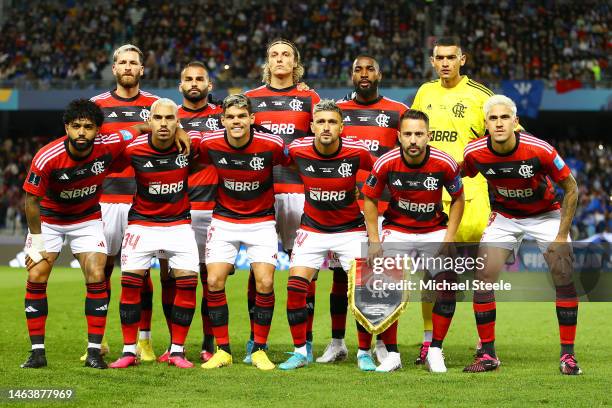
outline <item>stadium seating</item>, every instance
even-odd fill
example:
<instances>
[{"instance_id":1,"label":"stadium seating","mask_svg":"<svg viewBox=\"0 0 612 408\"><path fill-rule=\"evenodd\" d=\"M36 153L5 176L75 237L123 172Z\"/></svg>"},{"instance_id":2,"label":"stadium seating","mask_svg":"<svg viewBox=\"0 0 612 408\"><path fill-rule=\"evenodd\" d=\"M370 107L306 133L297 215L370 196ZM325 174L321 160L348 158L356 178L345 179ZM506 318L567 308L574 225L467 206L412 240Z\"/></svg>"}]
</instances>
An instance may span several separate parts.
<instances>
[{"instance_id":1,"label":"stadium seating","mask_svg":"<svg viewBox=\"0 0 612 408\"><path fill-rule=\"evenodd\" d=\"M231 2L220 6L217 2L185 1L174 7L160 0L143 3L116 0L79 3L72 1L17 2L6 12L0 40L0 80L17 79L67 79L90 80L102 78L106 67L108 75L109 55L116 45L131 41L145 51L147 78L155 80L164 79L174 82L182 65L194 58L205 61L213 75L220 81L243 79L258 80L266 43L273 38L281 36L295 41L300 49L307 73L306 78L346 82L352 57L363 51L378 56L387 81L425 80L432 75L427 62L429 34L453 34L463 39L469 59L464 72L482 83L499 79L576 79L591 85L596 78L609 77L610 60L607 24L611 16L609 2L600 0L580 2L538 2L482 0L463 2L435 2L413 1L391 2L382 7L375 1L351 1L321 0L313 2Z\"/></svg>"}]
</instances>

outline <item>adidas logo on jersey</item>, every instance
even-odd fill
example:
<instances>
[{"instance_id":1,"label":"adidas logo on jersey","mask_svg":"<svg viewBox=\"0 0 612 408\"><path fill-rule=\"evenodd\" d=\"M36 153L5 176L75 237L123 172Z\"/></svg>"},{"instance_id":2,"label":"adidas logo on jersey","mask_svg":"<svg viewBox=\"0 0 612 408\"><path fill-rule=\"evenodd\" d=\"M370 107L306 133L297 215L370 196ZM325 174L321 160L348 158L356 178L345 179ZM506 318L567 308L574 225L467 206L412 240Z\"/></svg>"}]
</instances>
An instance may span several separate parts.
<instances>
[{"instance_id":1,"label":"adidas logo on jersey","mask_svg":"<svg viewBox=\"0 0 612 408\"><path fill-rule=\"evenodd\" d=\"M143 167L148 168L150 168L154 167L151 161L147 161L149 162L145 163Z\"/></svg>"},{"instance_id":2,"label":"adidas logo on jersey","mask_svg":"<svg viewBox=\"0 0 612 408\"><path fill-rule=\"evenodd\" d=\"M226 164L227 166L228 162L227 161L224 157L222 158L217 162L220 164Z\"/></svg>"},{"instance_id":3,"label":"adidas logo on jersey","mask_svg":"<svg viewBox=\"0 0 612 408\"><path fill-rule=\"evenodd\" d=\"M63 174L61 174L63 175L58 178L61 180L68 180L69 178L67 174L65 173Z\"/></svg>"},{"instance_id":4,"label":"adidas logo on jersey","mask_svg":"<svg viewBox=\"0 0 612 408\"><path fill-rule=\"evenodd\" d=\"M490 175L494 175L497 173L491 168L484 174Z\"/></svg>"},{"instance_id":5,"label":"adidas logo on jersey","mask_svg":"<svg viewBox=\"0 0 612 408\"><path fill-rule=\"evenodd\" d=\"M28 306L25 310L26 313L34 313L40 311L38 310L32 306Z\"/></svg>"},{"instance_id":6,"label":"adidas logo on jersey","mask_svg":"<svg viewBox=\"0 0 612 408\"><path fill-rule=\"evenodd\" d=\"M402 184L401 180L398 179L392 183L395 186L402 186Z\"/></svg>"},{"instance_id":7,"label":"adidas logo on jersey","mask_svg":"<svg viewBox=\"0 0 612 408\"><path fill-rule=\"evenodd\" d=\"M116 118L117 116L116 112L112 111L114 112L111 112L108 116L108 118Z\"/></svg>"},{"instance_id":8,"label":"adidas logo on jersey","mask_svg":"<svg viewBox=\"0 0 612 408\"><path fill-rule=\"evenodd\" d=\"M96 308L95 310L98 311L107 311L108 309L108 304L105 304L101 306Z\"/></svg>"},{"instance_id":9,"label":"adidas logo on jersey","mask_svg":"<svg viewBox=\"0 0 612 408\"><path fill-rule=\"evenodd\" d=\"M315 172L315 170L313 166L312 165L308 166L306 169L305 167L305 171L314 172Z\"/></svg>"},{"instance_id":10,"label":"adidas logo on jersey","mask_svg":"<svg viewBox=\"0 0 612 408\"><path fill-rule=\"evenodd\" d=\"M262 101L258 106L258 108L262 108L267 107L267 103L266 105L265 101Z\"/></svg>"}]
</instances>

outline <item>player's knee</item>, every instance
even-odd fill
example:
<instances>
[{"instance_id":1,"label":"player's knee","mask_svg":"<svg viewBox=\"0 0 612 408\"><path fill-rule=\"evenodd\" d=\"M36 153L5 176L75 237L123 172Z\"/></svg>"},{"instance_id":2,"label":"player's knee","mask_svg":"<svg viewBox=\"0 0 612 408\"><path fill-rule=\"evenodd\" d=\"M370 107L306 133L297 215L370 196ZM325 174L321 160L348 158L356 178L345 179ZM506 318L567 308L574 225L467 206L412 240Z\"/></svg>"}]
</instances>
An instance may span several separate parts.
<instances>
[{"instance_id":1,"label":"player's knee","mask_svg":"<svg viewBox=\"0 0 612 408\"><path fill-rule=\"evenodd\" d=\"M267 276L265 277L257 280L256 283L256 290L260 293L269 293L273 291L274 280L273 276L269 277Z\"/></svg>"},{"instance_id":2,"label":"player's knee","mask_svg":"<svg viewBox=\"0 0 612 408\"><path fill-rule=\"evenodd\" d=\"M51 269L51 265L44 267L37 265L35 267L28 271L28 281L38 283L44 283L48 281Z\"/></svg>"},{"instance_id":3,"label":"player's knee","mask_svg":"<svg viewBox=\"0 0 612 408\"><path fill-rule=\"evenodd\" d=\"M224 289L224 285L225 281L221 276L214 274L209 274L207 280L208 290L211 291L218 291Z\"/></svg>"},{"instance_id":4,"label":"player's knee","mask_svg":"<svg viewBox=\"0 0 612 408\"><path fill-rule=\"evenodd\" d=\"M88 271L86 278L87 282L88 283L101 282L107 279L103 268L92 268L92 270Z\"/></svg>"}]
</instances>

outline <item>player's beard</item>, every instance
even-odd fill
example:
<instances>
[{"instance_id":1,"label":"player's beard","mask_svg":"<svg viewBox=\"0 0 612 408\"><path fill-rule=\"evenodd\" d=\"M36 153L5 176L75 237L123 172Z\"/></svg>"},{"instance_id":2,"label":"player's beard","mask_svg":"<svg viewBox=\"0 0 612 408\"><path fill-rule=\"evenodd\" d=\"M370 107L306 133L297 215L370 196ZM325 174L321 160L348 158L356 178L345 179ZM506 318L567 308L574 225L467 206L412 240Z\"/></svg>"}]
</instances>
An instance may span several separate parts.
<instances>
[{"instance_id":1,"label":"player's beard","mask_svg":"<svg viewBox=\"0 0 612 408\"><path fill-rule=\"evenodd\" d=\"M355 92L364 100L368 100L372 98L377 94L378 90L379 80L374 80L373 82L372 80L369 88L361 88L358 83L354 85Z\"/></svg>"},{"instance_id":2,"label":"player's beard","mask_svg":"<svg viewBox=\"0 0 612 408\"><path fill-rule=\"evenodd\" d=\"M409 146L405 147L407 148L403 148L403 150L407 157L416 158L420 156L426 150L426 146L420 147L416 145L412 146L413 145ZM418 149L418 152L416 153L409 152L411 148L415 148Z\"/></svg>"},{"instance_id":3,"label":"player's beard","mask_svg":"<svg viewBox=\"0 0 612 408\"><path fill-rule=\"evenodd\" d=\"M83 144L78 144L76 141L80 139L73 139L69 138L69 142L77 151L82 152L86 151L93 145L94 141L95 140L89 140L85 139L87 143Z\"/></svg>"},{"instance_id":4,"label":"player's beard","mask_svg":"<svg viewBox=\"0 0 612 408\"><path fill-rule=\"evenodd\" d=\"M117 82L121 87L129 89L132 88L139 86L140 75L138 74L133 74L132 76L118 75L116 75L116 80Z\"/></svg>"},{"instance_id":5,"label":"player's beard","mask_svg":"<svg viewBox=\"0 0 612 408\"><path fill-rule=\"evenodd\" d=\"M206 90L201 91L196 95L191 95L189 92L192 90L190 89L186 91L182 89L182 93L185 99L192 103L197 103L207 98L208 96L208 91Z\"/></svg>"}]
</instances>

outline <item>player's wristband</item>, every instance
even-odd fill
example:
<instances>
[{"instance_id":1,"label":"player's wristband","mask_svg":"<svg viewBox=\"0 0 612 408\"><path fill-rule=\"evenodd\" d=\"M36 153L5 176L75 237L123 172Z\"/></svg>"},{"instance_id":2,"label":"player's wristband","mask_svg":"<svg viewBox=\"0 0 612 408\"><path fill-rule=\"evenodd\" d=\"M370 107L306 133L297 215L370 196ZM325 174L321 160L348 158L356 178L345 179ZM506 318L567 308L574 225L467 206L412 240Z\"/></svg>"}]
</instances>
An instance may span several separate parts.
<instances>
[{"instance_id":1,"label":"player's wristband","mask_svg":"<svg viewBox=\"0 0 612 408\"><path fill-rule=\"evenodd\" d=\"M42 234L30 234L28 239L26 243L25 250L26 254L31 258L34 263L40 262L43 258L41 252L45 251L44 243L44 239Z\"/></svg>"}]
</instances>

